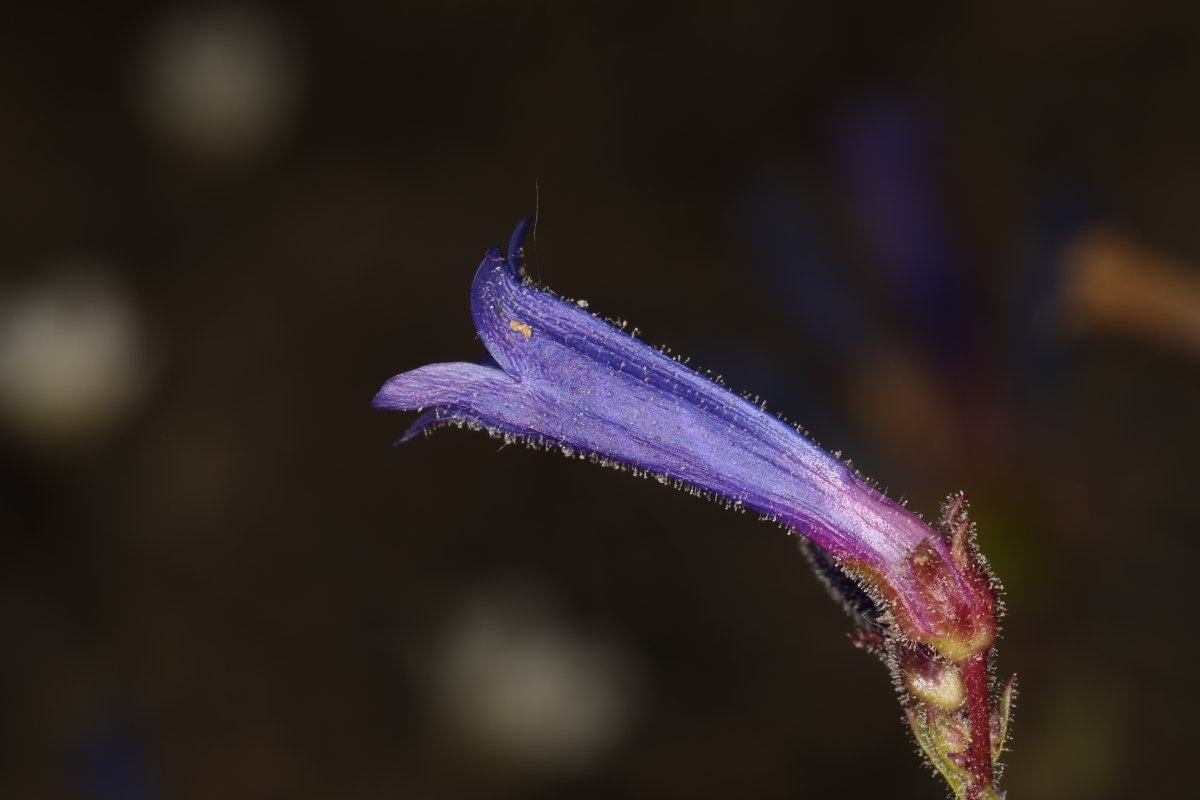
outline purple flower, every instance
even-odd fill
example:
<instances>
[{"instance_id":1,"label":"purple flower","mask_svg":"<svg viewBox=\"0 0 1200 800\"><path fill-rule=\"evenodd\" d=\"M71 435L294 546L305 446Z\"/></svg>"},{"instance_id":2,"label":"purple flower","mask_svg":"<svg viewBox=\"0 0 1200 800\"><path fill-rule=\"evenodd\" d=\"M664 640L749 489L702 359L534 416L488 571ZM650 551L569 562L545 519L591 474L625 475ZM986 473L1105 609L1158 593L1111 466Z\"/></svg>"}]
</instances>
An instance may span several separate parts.
<instances>
[{"instance_id":1,"label":"purple flower","mask_svg":"<svg viewBox=\"0 0 1200 800\"><path fill-rule=\"evenodd\" d=\"M436 363L397 375L385 384L372 402L375 407L406 410L427 409L405 435L404 440L441 423L464 425L546 446L587 454L607 463L632 467L755 511L803 535L832 558L833 564L853 577L884 613L882 621L895 636L928 646L943 658L957 662L987 651L994 637L996 609L991 581L976 559L968 533L938 532L857 475L853 469L812 442L793 426L589 312L586 308L533 286L520 269L526 222L514 232L506 258L497 247L488 251L472 283L471 304L475 325L492 360L485 363Z\"/></svg>"}]
</instances>

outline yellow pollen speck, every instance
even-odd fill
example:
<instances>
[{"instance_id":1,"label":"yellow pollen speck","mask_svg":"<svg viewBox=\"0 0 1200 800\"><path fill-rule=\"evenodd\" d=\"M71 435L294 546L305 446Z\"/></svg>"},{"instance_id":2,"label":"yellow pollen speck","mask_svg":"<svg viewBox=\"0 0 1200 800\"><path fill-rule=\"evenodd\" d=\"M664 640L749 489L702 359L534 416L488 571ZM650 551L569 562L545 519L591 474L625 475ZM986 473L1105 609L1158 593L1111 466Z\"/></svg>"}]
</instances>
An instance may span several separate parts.
<instances>
[{"instance_id":1,"label":"yellow pollen speck","mask_svg":"<svg viewBox=\"0 0 1200 800\"><path fill-rule=\"evenodd\" d=\"M521 333L527 341L532 335L533 329L529 324L514 319L510 321L509 325L512 330Z\"/></svg>"}]
</instances>

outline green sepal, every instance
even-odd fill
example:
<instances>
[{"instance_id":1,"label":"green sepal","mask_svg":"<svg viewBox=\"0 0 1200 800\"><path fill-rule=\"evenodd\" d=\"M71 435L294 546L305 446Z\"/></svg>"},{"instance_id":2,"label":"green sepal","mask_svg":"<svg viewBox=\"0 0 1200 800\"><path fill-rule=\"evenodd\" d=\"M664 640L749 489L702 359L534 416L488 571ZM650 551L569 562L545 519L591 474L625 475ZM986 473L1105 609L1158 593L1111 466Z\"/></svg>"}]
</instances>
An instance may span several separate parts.
<instances>
[{"instance_id":1,"label":"green sepal","mask_svg":"<svg viewBox=\"0 0 1200 800\"><path fill-rule=\"evenodd\" d=\"M993 764L998 763L1007 743L1008 732L1016 690L1016 675L1012 675L999 698L997 706L997 714L999 722L998 729L992 740L992 754Z\"/></svg>"}]
</instances>

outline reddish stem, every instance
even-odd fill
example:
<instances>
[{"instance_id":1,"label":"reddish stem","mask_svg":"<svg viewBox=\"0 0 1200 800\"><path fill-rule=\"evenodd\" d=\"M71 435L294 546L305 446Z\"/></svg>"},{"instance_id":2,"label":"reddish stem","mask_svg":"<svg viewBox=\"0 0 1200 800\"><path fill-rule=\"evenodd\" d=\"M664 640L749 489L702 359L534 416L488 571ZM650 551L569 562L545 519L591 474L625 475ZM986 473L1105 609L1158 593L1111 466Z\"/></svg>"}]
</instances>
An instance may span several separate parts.
<instances>
[{"instance_id":1,"label":"reddish stem","mask_svg":"<svg viewBox=\"0 0 1200 800\"><path fill-rule=\"evenodd\" d=\"M991 750L991 720L988 663L989 649L971 657L962 664L966 695L966 709L970 738L970 743L967 755L967 767L972 777L972 783L967 792L967 800L980 800L983 791L993 789L993 768Z\"/></svg>"}]
</instances>

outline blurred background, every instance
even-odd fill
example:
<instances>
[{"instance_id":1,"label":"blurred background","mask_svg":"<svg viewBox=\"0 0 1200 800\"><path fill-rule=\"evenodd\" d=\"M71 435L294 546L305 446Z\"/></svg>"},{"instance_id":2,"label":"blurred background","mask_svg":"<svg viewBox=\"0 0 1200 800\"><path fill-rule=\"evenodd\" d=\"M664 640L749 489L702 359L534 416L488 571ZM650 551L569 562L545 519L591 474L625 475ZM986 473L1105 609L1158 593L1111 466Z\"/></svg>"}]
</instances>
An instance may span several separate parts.
<instances>
[{"instance_id":1,"label":"blurred background","mask_svg":"<svg viewBox=\"0 0 1200 800\"><path fill-rule=\"evenodd\" d=\"M945 791L917 760L884 668L845 640L851 626L782 530L631 476L453 430L392 449L412 418L367 406L387 377L425 363L481 356L468 313L468 284L485 249L537 211L534 277L768 401L927 517L951 490L965 489L1009 603L998 669L1022 678L1006 785L1014 799L1170 796L1195 783L1187 752L1199 709L1191 617L1200 502L1200 234L1195 199L1200 187L1200 21L1192 8L1125 3L454 3L303 2L283 5L21 4L0 14L0 728L0 796L97 800L236 798L648 798L941 797Z\"/></svg>"}]
</instances>

